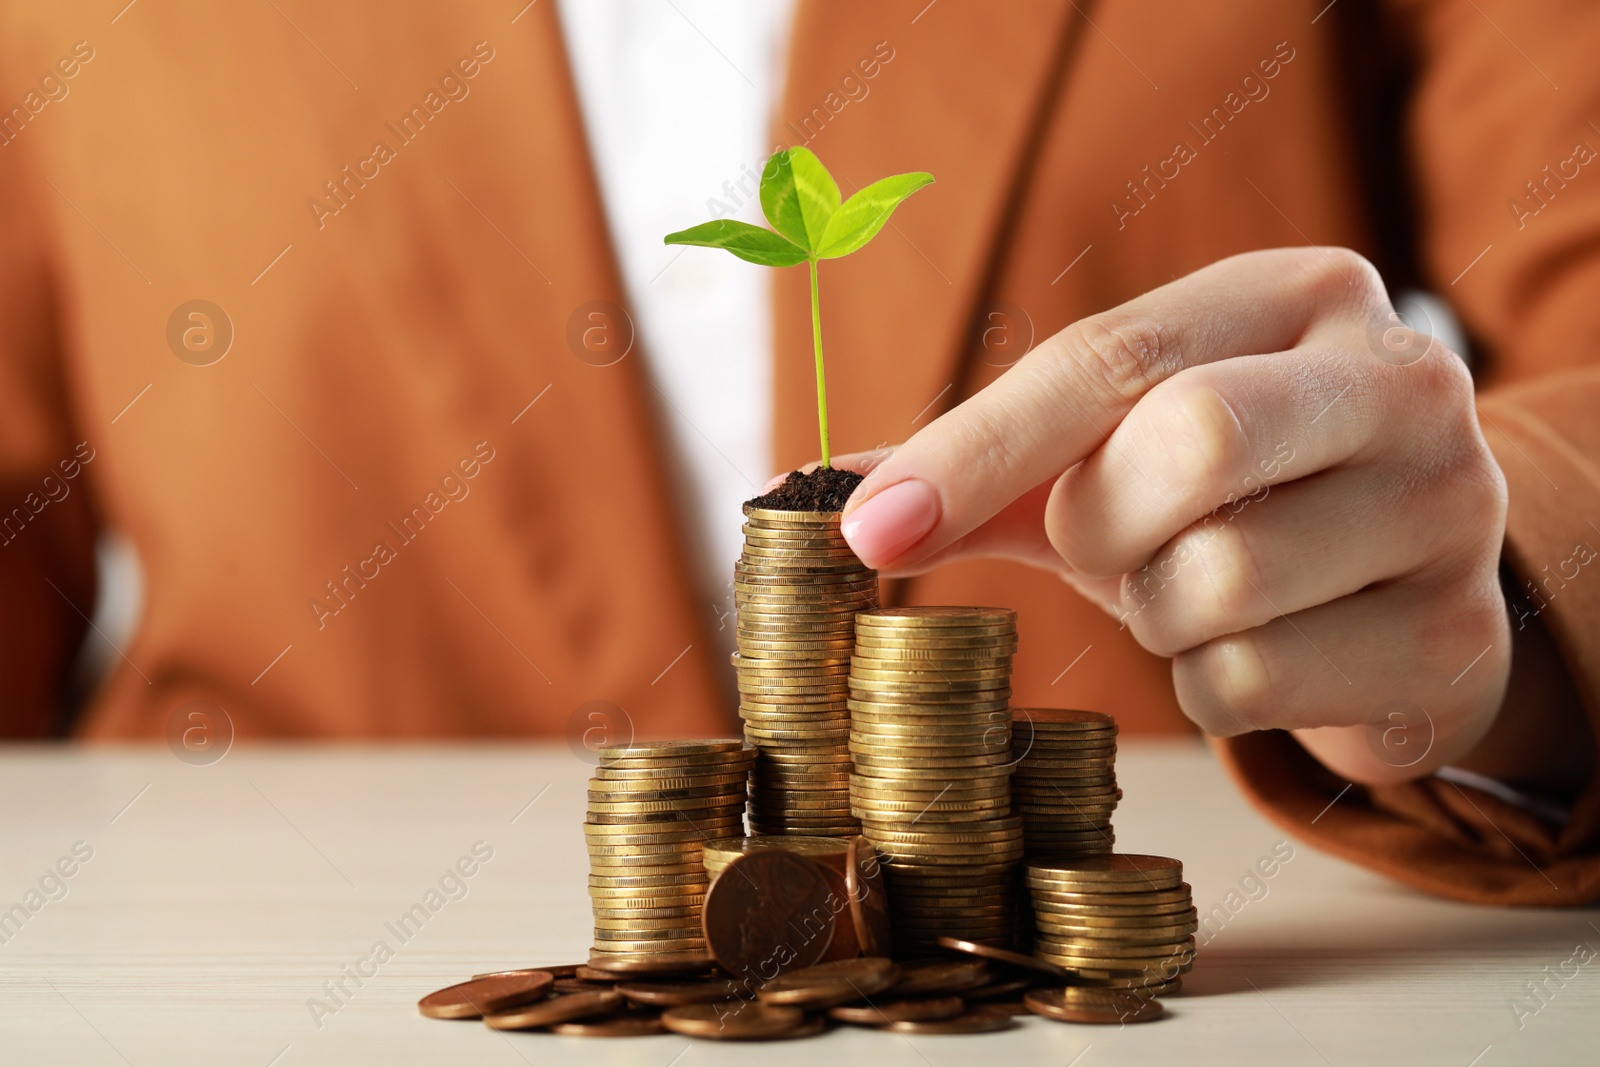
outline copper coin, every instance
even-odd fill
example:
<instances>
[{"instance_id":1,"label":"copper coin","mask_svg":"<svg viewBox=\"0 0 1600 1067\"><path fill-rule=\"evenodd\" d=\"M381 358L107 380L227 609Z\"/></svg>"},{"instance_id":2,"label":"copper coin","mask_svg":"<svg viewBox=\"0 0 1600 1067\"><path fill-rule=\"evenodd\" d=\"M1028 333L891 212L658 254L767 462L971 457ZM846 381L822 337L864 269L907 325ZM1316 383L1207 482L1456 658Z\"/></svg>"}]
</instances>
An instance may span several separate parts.
<instances>
[{"instance_id":1,"label":"copper coin","mask_svg":"<svg viewBox=\"0 0 1600 1067\"><path fill-rule=\"evenodd\" d=\"M789 971L767 982L758 990L757 995L762 1003L789 1005L805 1009L823 1009L868 998L893 986L900 976L901 967L885 957L862 957L835 961Z\"/></svg>"},{"instance_id":2,"label":"copper coin","mask_svg":"<svg viewBox=\"0 0 1600 1067\"><path fill-rule=\"evenodd\" d=\"M845 867L846 890L852 922L864 955L890 956L892 945L891 914L877 851L869 839L858 835L849 841Z\"/></svg>"},{"instance_id":3,"label":"copper coin","mask_svg":"<svg viewBox=\"0 0 1600 1067\"><path fill-rule=\"evenodd\" d=\"M1057 977L1070 977L1066 969L1033 956L1010 950L946 936L941 936L936 939L939 946L953 951L1010 964Z\"/></svg>"},{"instance_id":4,"label":"copper coin","mask_svg":"<svg viewBox=\"0 0 1600 1067\"><path fill-rule=\"evenodd\" d=\"M557 980L575 977L579 964L562 964L512 969L476 974L471 977L473 981L491 978L522 975L538 972L546 972L552 975Z\"/></svg>"},{"instance_id":5,"label":"copper coin","mask_svg":"<svg viewBox=\"0 0 1600 1067\"><path fill-rule=\"evenodd\" d=\"M546 971L527 972L468 981L441 989L422 998L418 1003L419 1010L425 1017L444 1019L472 1019L542 999L547 995L554 981L553 975Z\"/></svg>"},{"instance_id":6,"label":"copper coin","mask_svg":"<svg viewBox=\"0 0 1600 1067\"><path fill-rule=\"evenodd\" d=\"M576 977L568 978L556 978L551 991L552 995L564 995L569 994L607 991L612 988L616 978L614 976L604 981L588 980Z\"/></svg>"},{"instance_id":7,"label":"copper coin","mask_svg":"<svg viewBox=\"0 0 1600 1067\"><path fill-rule=\"evenodd\" d=\"M993 973L988 963L982 959L963 959L959 960L929 960L903 965L901 977L887 993L892 997L903 997L955 993L982 986L992 981Z\"/></svg>"},{"instance_id":8,"label":"copper coin","mask_svg":"<svg viewBox=\"0 0 1600 1067\"><path fill-rule=\"evenodd\" d=\"M578 977L605 979L627 976L699 975L709 969L713 961L703 952L677 952L673 953L643 953L628 955L592 953L587 968L590 974L579 973Z\"/></svg>"},{"instance_id":9,"label":"copper coin","mask_svg":"<svg viewBox=\"0 0 1600 1067\"><path fill-rule=\"evenodd\" d=\"M829 902L829 886L817 864L790 852L768 851L739 856L728 863L706 894L702 919L706 945L713 958L732 974L775 974L816 963L826 952L832 938L834 913Z\"/></svg>"},{"instance_id":10,"label":"copper coin","mask_svg":"<svg viewBox=\"0 0 1600 1067\"><path fill-rule=\"evenodd\" d=\"M759 1040L785 1037L802 1027L806 1020L800 1009L749 1001L736 1000L674 1007L662 1013L661 1020L666 1028L678 1033L703 1038L729 1040Z\"/></svg>"},{"instance_id":11,"label":"copper coin","mask_svg":"<svg viewBox=\"0 0 1600 1067\"><path fill-rule=\"evenodd\" d=\"M837 1006L829 1010L829 1016L836 1020L861 1026L878 1027L894 1022L939 1020L955 1017L965 1011L965 1003L960 997L946 996L909 1000L898 1000L866 1005Z\"/></svg>"},{"instance_id":12,"label":"copper coin","mask_svg":"<svg viewBox=\"0 0 1600 1067\"><path fill-rule=\"evenodd\" d=\"M1010 997L1023 993L1032 986L1034 979L1029 976L1005 979L962 991L962 997L972 1001L984 1001Z\"/></svg>"},{"instance_id":13,"label":"copper coin","mask_svg":"<svg viewBox=\"0 0 1600 1067\"><path fill-rule=\"evenodd\" d=\"M626 980L626 975L620 973L604 971L587 966L580 966L575 973L575 979L601 984L612 984Z\"/></svg>"},{"instance_id":14,"label":"copper coin","mask_svg":"<svg viewBox=\"0 0 1600 1067\"><path fill-rule=\"evenodd\" d=\"M1145 1022L1161 1017L1165 1011L1160 1001L1133 991L1079 987L1068 988L1031 990L1024 998L1024 1004L1036 1014L1065 1022L1096 1024L1115 1024Z\"/></svg>"},{"instance_id":15,"label":"copper coin","mask_svg":"<svg viewBox=\"0 0 1600 1067\"><path fill-rule=\"evenodd\" d=\"M983 1006L950 1018L935 1020L907 1020L890 1023L884 1028L897 1032L909 1034L962 1034L994 1032L1011 1028L1015 1025L1012 1015L1005 1011L991 1006Z\"/></svg>"},{"instance_id":16,"label":"copper coin","mask_svg":"<svg viewBox=\"0 0 1600 1067\"><path fill-rule=\"evenodd\" d=\"M655 983L629 982L616 987L617 991L632 1003L668 1007L731 1000L747 994L743 984L731 979L716 978L707 980L674 983L668 982Z\"/></svg>"},{"instance_id":17,"label":"copper coin","mask_svg":"<svg viewBox=\"0 0 1600 1067\"><path fill-rule=\"evenodd\" d=\"M485 1015L483 1020L490 1028L500 1030L521 1030L547 1026L607 1014L623 1006L623 997L614 991L601 991L570 994L556 997L505 1012Z\"/></svg>"},{"instance_id":18,"label":"copper coin","mask_svg":"<svg viewBox=\"0 0 1600 1067\"><path fill-rule=\"evenodd\" d=\"M623 1014L610 1017L554 1024L548 1028L554 1034L565 1036L588 1037L628 1037L658 1035L666 1031L658 1016L641 1014Z\"/></svg>"},{"instance_id":19,"label":"copper coin","mask_svg":"<svg viewBox=\"0 0 1600 1067\"><path fill-rule=\"evenodd\" d=\"M815 860L829 886L829 909L835 913L832 938L827 950L819 962L850 960L864 955L847 902L849 898L845 874ZM846 844L844 840L840 839L840 844Z\"/></svg>"}]
</instances>

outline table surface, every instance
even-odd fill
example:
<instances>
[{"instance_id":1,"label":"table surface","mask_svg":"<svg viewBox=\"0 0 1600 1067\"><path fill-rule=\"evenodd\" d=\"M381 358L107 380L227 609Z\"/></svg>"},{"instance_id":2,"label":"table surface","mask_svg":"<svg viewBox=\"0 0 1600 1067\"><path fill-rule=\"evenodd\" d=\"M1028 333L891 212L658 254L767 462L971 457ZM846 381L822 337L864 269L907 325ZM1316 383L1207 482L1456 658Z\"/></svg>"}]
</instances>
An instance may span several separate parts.
<instances>
[{"instance_id":1,"label":"table surface","mask_svg":"<svg viewBox=\"0 0 1600 1067\"><path fill-rule=\"evenodd\" d=\"M781 1065L870 1055L874 1067L1002 1062L1066 1064L1435 1064L1488 1067L1511 1063L1593 1062L1600 1026L1600 962L1568 964L1580 944L1600 948L1600 912L1478 908L1426 898L1296 843L1248 808L1201 745L1125 742L1117 767L1126 796L1115 817L1119 848L1182 858L1202 916L1221 904L1181 996L1168 999L1170 1018L1146 1026L1084 1027L1027 1017L1015 1031L981 1036L911 1038L846 1028L812 1040L756 1046L692 1042L676 1036L606 1040L495 1033L478 1024L424 1020L413 1006L422 994L478 971L584 959L590 940L581 824L588 765L564 746L237 748L209 767L185 764L163 748L0 748L0 908L36 906L25 922L0 927L0 1062L24 1064L234 1065L620 1063L681 1067L752 1060ZM1269 880L1252 879L1258 860L1294 849ZM415 904L432 905L426 922L400 930L397 920ZM487 857L457 882L445 875L474 850ZM1542 999L1529 994L1528 982L1546 981Z\"/></svg>"}]
</instances>

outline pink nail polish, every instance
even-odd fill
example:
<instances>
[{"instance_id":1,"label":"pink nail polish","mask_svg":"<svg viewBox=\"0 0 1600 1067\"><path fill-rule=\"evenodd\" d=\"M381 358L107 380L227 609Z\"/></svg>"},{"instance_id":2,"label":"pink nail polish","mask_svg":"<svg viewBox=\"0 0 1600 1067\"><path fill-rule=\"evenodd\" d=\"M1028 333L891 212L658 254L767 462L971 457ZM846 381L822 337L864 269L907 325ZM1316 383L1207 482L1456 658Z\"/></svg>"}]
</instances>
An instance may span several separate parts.
<instances>
[{"instance_id":1,"label":"pink nail polish","mask_svg":"<svg viewBox=\"0 0 1600 1067\"><path fill-rule=\"evenodd\" d=\"M878 493L854 510L841 524L842 535L864 563L875 568L889 563L928 534L940 519L940 501L932 487L925 482L914 479L898 483Z\"/></svg>"}]
</instances>

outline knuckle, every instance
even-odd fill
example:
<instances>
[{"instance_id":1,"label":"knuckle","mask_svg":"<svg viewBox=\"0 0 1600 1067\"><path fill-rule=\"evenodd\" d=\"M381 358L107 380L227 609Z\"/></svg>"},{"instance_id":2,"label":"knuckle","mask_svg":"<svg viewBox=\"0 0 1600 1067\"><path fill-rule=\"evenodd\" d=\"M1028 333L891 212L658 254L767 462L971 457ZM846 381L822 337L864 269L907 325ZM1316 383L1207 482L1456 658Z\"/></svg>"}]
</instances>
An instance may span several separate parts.
<instances>
[{"instance_id":1,"label":"knuckle","mask_svg":"<svg viewBox=\"0 0 1600 1067\"><path fill-rule=\"evenodd\" d=\"M1190 527L1172 543L1171 549L1139 571L1124 575L1120 587L1121 609L1136 640L1151 653L1172 658L1222 636L1246 630L1263 616L1260 573L1253 553L1241 531L1212 517Z\"/></svg>"},{"instance_id":2,"label":"knuckle","mask_svg":"<svg viewBox=\"0 0 1600 1067\"><path fill-rule=\"evenodd\" d=\"M1101 316L1081 321L1062 334L1063 344L1058 356L1074 367L1079 374L1087 374L1093 386L1127 402L1135 401L1147 391L1158 376L1158 369L1167 355L1167 348L1160 327L1146 322Z\"/></svg>"},{"instance_id":3,"label":"knuckle","mask_svg":"<svg viewBox=\"0 0 1600 1067\"><path fill-rule=\"evenodd\" d=\"M1181 707L1205 732L1214 736L1231 736L1260 728L1267 723L1272 705L1273 683L1266 663L1254 638L1246 633L1216 640L1175 658L1174 680Z\"/></svg>"},{"instance_id":4,"label":"knuckle","mask_svg":"<svg viewBox=\"0 0 1600 1067\"><path fill-rule=\"evenodd\" d=\"M1263 578L1258 558L1243 531L1235 524L1223 523L1214 527L1200 526L1192 536L1199 542L1193 554L1209 595L1196 601L1194 624L1206 634L1213 636L1238 631L1258 614L1262 601Z\"/></svg>"},{"instance_id":5,"label":"knuckle","mask_svg":"<svg viewBox=\"0 0 1600 1067\"><path fill-rule=\"evenodd\" d=\"M1107 543L1104 536L1106 522L1089 518L1089 508L1083 504L1081 489L1083 471L1080 465L1062 474L1051 491L1045 511L1045 530L1047 538L1057 553L1070 568L1090 577L1111 577L1121 573L1121 562L1116 545Z\"/></svg>"},{"instance_id":6,"label":"knuckle","mask_svg":"<svg viewBox=\"0 0 1600 1067\"><path fill-rule=\"evenodd\" d=\"M1162 480L1168 483L1168 490L1192 505L1210 505L1248 458L1248 439L1242 423L1231 404L1215 389L1197 382L1179 385L1168 392L1160 416L1151 423L1163 439L1158 446L1163 453Z\"/></svg>"},{"instance_id":7,"label":"knuckle","mask_svg":"<svg viewBox=\"0 0 1600 1067\"><path fill-rule=\"evenodd\" d=\"M1308 246L1297 250L1294 270L1304 291L1321 303L1334 306L1351 305L1368 309L1388 302L1387 290L1377 269L1367 257L1351 249L1340 246Z\"/></svg>"}]
</instances>

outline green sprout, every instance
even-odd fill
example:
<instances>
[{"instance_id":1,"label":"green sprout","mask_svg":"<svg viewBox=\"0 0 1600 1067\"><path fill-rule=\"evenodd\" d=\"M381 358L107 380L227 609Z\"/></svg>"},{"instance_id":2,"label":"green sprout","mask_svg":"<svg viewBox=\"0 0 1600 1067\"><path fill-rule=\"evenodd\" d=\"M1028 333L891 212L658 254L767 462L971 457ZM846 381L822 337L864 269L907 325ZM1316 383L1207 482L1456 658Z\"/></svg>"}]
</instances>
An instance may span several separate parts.
<instances>
[{"instance_id":1,"label":"green sprout","mask_svg":"<svg viewBox=\"0 0 1600 1067\"><path fill-rule=\"evenodd\" d=\"M716 220L665 236L665 243L721 248L751 263L784 268L806 263L809 270L822 467L829 468L831 459L821 329L817 265L820 260L840 258L861 248L879 232L893 212L905 199L934 180L930 174L918 172L895 175L870 184L842 202L838 184L812 152L802 147L775 152L764 168L759 191L763 212L773 231L735 220Z\"/></svg>"}]
</instances>

